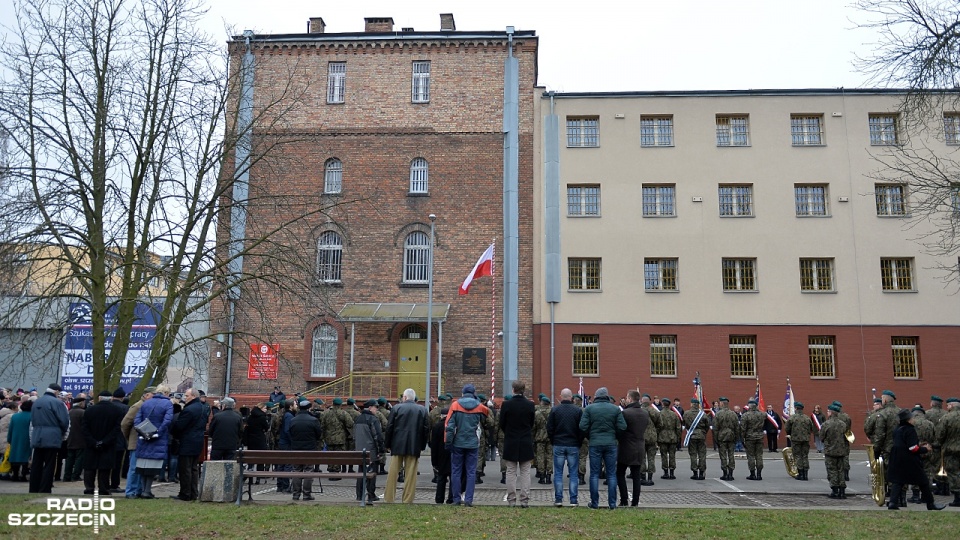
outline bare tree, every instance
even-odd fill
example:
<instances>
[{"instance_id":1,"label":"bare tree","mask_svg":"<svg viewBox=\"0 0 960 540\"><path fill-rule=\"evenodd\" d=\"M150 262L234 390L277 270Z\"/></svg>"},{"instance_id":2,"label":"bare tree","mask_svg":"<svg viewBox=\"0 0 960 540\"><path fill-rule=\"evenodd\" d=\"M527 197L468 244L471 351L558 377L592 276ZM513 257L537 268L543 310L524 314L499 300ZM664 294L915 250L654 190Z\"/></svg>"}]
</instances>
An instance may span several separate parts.
<instances>
[{"instance_id":1,"label":"bare tree","mask_svg":"<svg viewBox=\"0 0 960 540\"><path fill-rule=\"evenodd\" d=\"M251 140L250 125L266 131L283 131L285 115L301 104L308 82L292 59L287 83L274 95L257 96L256 118L239 124L236 98L244 69L229 65L226 49L197 28L205 10L199 0L17 0L17 26L7 33L15 38L0 49L0 58L7 75L0 88L0 125L8 144L4 180L8 187L0 211L0 250L26 270L9 276L30 291L9 303L6 318L43 313L65 329L72 323L62 306L65 299L89 302L92 328L94 388L113 388L119 383L129 348L131 331L143 303L156 306L157 329L148 363L137 393L153 378L163 379L171 354L211 338L182 330L185 324L202 316L230 290L239 291L241 311L256 313L259 287L270 287L294 297L302 310L323 302L321 296L310 297L313 262L293 237L306 217L326 210L315 202L281 190L268 197L251 185L246 200L233 201L234 188L254 167L262 178L297 164L281 150L290 137L256 137L240 167L233 161L240 142ZM230 216L260 204L278 208L282 218L267 224L250 223L227 251ZM231 263L243 257L242 270Z\"/></svg>"}]
</instances>

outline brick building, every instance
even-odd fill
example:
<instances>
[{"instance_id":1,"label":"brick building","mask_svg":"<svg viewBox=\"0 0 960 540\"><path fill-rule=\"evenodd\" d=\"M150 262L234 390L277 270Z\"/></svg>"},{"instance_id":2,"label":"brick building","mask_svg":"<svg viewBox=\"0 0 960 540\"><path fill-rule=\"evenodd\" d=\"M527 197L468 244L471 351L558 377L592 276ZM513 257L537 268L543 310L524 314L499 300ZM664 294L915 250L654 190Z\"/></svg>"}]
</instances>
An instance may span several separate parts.
<instances>
[{"instance_id":1,"label":"brick building","mask_svg":"<svg viewBox=\"0 0 960 540\"><path fill-rule=\"evenodd\" d=\"M458 295L459 285L489 244L497 242L496 265L501 265L504 241L504 78L509 46L519 63L519 372L530 374L532 293L533 116L538 40L534 31L456 31L453 15L442 14L440 31L396 29L390 17L366 18L364 32L329 33L323 18L310 19L307 34L251 35L254 117L255 144L273 137L287 140L269 163L257 163L250 172L251 191L315 201L322 212L295 227L305 257L315 262L316 284L304 292L303 299L256 312L238 313L229 388L235 394L266 394L278 383L289 395L353 373L399 372L399 390L409 386L424 394L430 216L435 213L432 371L442 362L442 389L452 392L468 381L489 389L494 357L491 316L496 312L498 327L503 313L502 293L492 303L494 282L489 278L477 280L467 296ZM250 344L276 344L279 358L276 379L249 377ZM261 107L292 84L300 87L281 126L258 117ZM212 389L225 380L226 345L213 345L211 373ZM247 224L268 227L283 218L266 207L251 204ZM229 43L232 65L239 65L246 50L246 37ZM497 342L495 378L501 395L501 343ZM268 306L274 303L269 283L258 292ZM367 395L384 390L360 390L353 393Z\"/></svg>"}]
</instances>

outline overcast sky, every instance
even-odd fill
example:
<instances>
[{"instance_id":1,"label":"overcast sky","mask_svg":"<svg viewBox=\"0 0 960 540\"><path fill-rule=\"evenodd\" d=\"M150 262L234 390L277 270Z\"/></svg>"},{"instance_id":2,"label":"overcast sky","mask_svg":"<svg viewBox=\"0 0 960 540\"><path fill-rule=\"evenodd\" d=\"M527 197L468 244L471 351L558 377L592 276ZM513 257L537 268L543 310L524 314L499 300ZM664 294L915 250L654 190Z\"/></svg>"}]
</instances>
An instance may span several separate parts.
<instances>
[{"instance_id":1,"label":"overcast sky","mask_svg":"<svg viewBox=\"0 0 960 540\"><path fill-rule=\"evenodd\" d=\"M700 90L862 87L868 83L852 64L856 54L868 54L875 35L855 26L865 18L844 0L595 0L583 2L534 2L523 0L487 0L479 2L448 0L273 0L209 0L208 31L225 38L224 25L239 31L250 28L258 33L305 33L308 17L322 16L330 33L363 31L363 17L393 17L396 28L411 27L418 31L439 31L439 13L453 13L459 31L504 30L507 26L536 31L540 39L538 84L554 91ZM10 0L0 0L0 21L9 26L14 15Z\"/></svg>"}]
</instances>

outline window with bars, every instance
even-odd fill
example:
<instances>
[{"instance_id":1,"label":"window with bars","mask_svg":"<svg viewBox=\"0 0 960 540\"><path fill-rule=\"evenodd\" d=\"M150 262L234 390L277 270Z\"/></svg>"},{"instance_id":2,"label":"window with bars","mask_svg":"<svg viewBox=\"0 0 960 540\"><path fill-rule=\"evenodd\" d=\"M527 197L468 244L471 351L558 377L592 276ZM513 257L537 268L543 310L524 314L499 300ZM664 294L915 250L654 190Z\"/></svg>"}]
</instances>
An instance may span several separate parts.
<instances>
[{"instance_id":1,"label":"window with bars","mask_svg":"<svg viewBox=\"0 0 960 540\"><path fill-rule=\"evenodd\" d=\"M821 292L834 290L834 259L830 258L800 258L800 268L801 290L807 292Z\"/></svg>"},{"instance_id":2,"label":"window with bars","mask_svg":"<svg viewBox=\"0 0 960 540\"><path fill-rule=\"evenodd\" d=\"M892 353L894 377L898 379L917 379L919 376L918 337L913 337L893 336L891 340Z\"/></svg>"},{"instance_id":3,"label":"window with bars","mask_svg":"<svg viewBox=\"0 0 960 540\"><path fill-rule=\"evenodd\" d=\"M736 146L749 146L749 128L748 115L716 115L716 144L721 147Z\"/></svg>"},{"instance_id":4,"label":"window with bars","mask_svg":"<svg viewBox=\"0 0 960 540\"><path fill-rule=\"evenodd\" d=\"M883 258L881 261L881 269L882 289L885 291L913 291L913 258Z\"/></svg>"},{"instance_id":5,"label":"window with bars","mask_svg":"<svg viewBox=\"0 0 960 540\"><path fill-rule=\"evenodd\" d=\"M575 117L569 116L566 119L567 133L567 147L599 147L599 116L579 116Z\"/></svg>"},{"instance_id":6,"label":"window with bars","mask_svg":"<svg viewBox=\"0 0 960 540\"><path fill-rule=\"evenodd\" d=\"M661 147L674 145L673 120L673 116L667 115L660 115L656 116L641 116L641 147Z\"/></svg>"},{"instance_id":7,"label":"window with bars","mask_svg":"<svg viewBox=\"0 0 960 540\"><path fill-rule=\"evenodd\" d=\"M894 145L898 144L897 122L897 116L892 114L872 114L868 116L870 139L871 145Z\"/></svg>"},{"instance_id":8,"label":"window with bars","mask_svg":"<svg viewBox=\"0 0 960 540\"><path fill-rule=\"evenodd\" d=\"M410 169L410 183L409 192L413 194L424 194L428 193L429 181L429 168L428 163L423 157L418 157L411 162Z\"/></svg>"},{"instance_id":9,"label":"window with bars","mask_svg":"<svg viewBox=\"0 0 960 540\"><path fill-rule=\"evenodd\" d=\"M955 220L960 214L960 183L951 183L950 188L950 210Z\"/></svg>"},{"instance_id":10,"label":"window with bars","mask_svg":"<svg viewBox=\"0 0 960 540\"><path fill-rule=\"evenodd\" d=\"M425 103L430 101L430 61L414 61L412 65L412 102L417 103Z\"/></svg>"},{"instance_id":11,"label":"window with bars","mask_svg":"<svg viewBox=\"0 0 960 540\"><path fill-rule=\"evenodd\" d=\"M595 376L599 375L599 335L593 334L588 335L582 334L574 334L572 337L572 352L573 376Z\"/></svg>"},{"instance_id":12,"label":"window with bars","mask_svg":"<svg viewBox=\"0 0 960 540\"><path fill-rule=\"evenodd\" d=\"M905 194L906 186L902 184L875 184L875 193L877 216L902 216L906 215L906 203Z\"/></svg>"},{"instance_id":13,"label":"window with bars","mask_svg":"<svg viewBox=\"0 0 960 540\"><path fill-rule=\"evenodd\" d=\"M664 259L644 258L644 285L645 291L677 291L677 281L678 259L674 258Z\"/></svg>"},{"instance_id":14,"label":"window with bars","mask_svg":"<svg viewBox=\"0 0 960 540\"><path fill-rule=\"evenodd\" d=\"M722 261L722 279L724 291L756 291L756 282L755 267L756 259L748 258L742 258L738 259L730 258L724 258Z\"/></svg>"},{"instance_id":15,"label":"window with bars","mask_svg":"<svg viewBox=\"0 0 960 540\"><path fill-rule=\"evenodd\" d=\"M314 329L312 337L311 358L311 365L310 369L311 377L320 378L336 378L336 366L338 342L338 332L332 325L326 324L321 324Z\"/></svg>"},{"instance_id":16,"label":"window with bars","mask_svg":"<svg viewBox=\"0 0 960 540\"><path fill-rule=\"evenodd\" d=\"M810 378L835 378L835 336L808 336L808 349L810 373Z\"/></svg>"},{"instance_id":17,"label":"window with bars","mask_svg":"<svg viewBox=\"0 0 960 540\"><path fill-rule=\"evenodd\" d=\"M570 258L568 261L568 290L592 290L599 291L601 287L601 258Z\"/></svg>"},{"instance_id":18,"label":"window with bars","mask_svg":"<svg viewBox=\"0 0 960 540\"><path fill-rule=\"evenodd\" d=\"M675 205L676 193L676 188L674 184L655 185L651 184L644 184L642 188L642 215L645 217L672 216L676 215Z\"/></svg>"},{"instance_id":19,"label":"window with bars","mask_svg":"<svg viewBox=\"0 0 960 540\"><path fill-rule=\"evenodd\" d=\"M317 276L320 281L326 283L341 283L342 244L342 240L339 234L333 231L325 231L320 237L318 241L317 254Z\"/></svg>"},{"instance_id":20,"label":"window with bars","mask_svg":"<svg viewBox=\"0 0 960 540\"><path fill-rule=\"evenodd\" d=\"M756 377L756 336L730 336L729 343L731 374L732 377Z\"/></svg>"},{"instance_id":21,"label":"window with bars","mask_svg":"<svg viewBox=\"0 0 960 540\"><path fill-rule=\"evenodd\" d=\"M404 246L403 283L410 284L429 284L429 252L430 248L428 235L420 231L415 231L407 236Z\"/></svg>"},{"instance_id":22,"label":"window with bars","mask_svg":"<svg viewBox=\"0 0 960 540\"><path fill-rule=\"evenodd\" d=\"M753 205L752 198L753 185L720 185L718 189L719 193L719 206L720 216L725 217L747 217L753 215Z\"/></svg>"},{"instance_id":23,"label":"window with bars","mask_svg":"<svg viewBox=\"0 0 960 540\"><path fill-rule=\"evenodd\" d=\"M324 193L329 194L336 194L342 192L342 162L336 158L330 158L325 162L324 171Z\"/></svg>"},{"instance_id":24,"label":"window with bars","mask_svg":"<svg viewBox=\"0 0 960 540\"><path fill-rule=\"evenodd\" d=\"M567 185L568 207L568 216L599 216L600 210L600 185L595 184L591 185Z\"/></svg>"},{"instance_id":25,"label":"window with bars","mask_svg":"<svg viewBox=\"0 0 960 540\"><path fill-rule=\"evenodd\" d=\"M329 62L328 68L327 103L344 103L345 97L346 62Z\"/></svg>"},{"instance_id":26,"label":"window with bars","mask_svg":"<svg viewBox=\"0 0 960 540\"><path fill-rule=\"evenodd\" d=\"M827 184L795 184L795 208L797 217L810 216L829 216L829 210Z\"/></svg>"},{"instance_id":27,"label":"window with bars","mask_svg":"<svg viewBox=\"0 0 960 540\"><path fill-rule=\"evenodd\" d=\"M654 377L675 377L677 374L677 335L650 335L650 374Z\"/></svg>"},{"instance_id":28,"label":"window with bars","mask_svg":"<svg viewBox=\"0 0 960 540\"><path fill-rule=\"evenodd\" d=\"M805 115L795 114L791 116L791 133L793 146L819 146L824 144L824 139L822 125L823 115Z\"/></svg>"},{"instance_id":29,"label":"window with bars","mask_svg":"<svg viewBox=\"0 0 960 540\"><path fill-rule=\"evenodd\" d=\"M950 112L948 113L944 113L943 122L944 120L944 129L945 141L947 145L960 145L960 112Z\"/></svg>"}]
</instances>

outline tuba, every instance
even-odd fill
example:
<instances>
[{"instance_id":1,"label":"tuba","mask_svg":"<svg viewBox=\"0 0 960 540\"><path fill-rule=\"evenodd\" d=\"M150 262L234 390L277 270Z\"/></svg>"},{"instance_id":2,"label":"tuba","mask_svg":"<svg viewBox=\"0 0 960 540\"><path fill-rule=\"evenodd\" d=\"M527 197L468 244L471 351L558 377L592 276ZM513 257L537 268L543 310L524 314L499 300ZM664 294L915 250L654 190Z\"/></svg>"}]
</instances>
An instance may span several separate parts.
<instances>
[{"instance_id":1,"label":"tuba","mask_svg":"<svg viewBox=\"0 0 960 540\"><path fill-rule=\"evenodd\" d=\"M852 430L847 430L847 431L844 435L844 436L848 442L848 443L852 445L855 441L855 436Z\"/></svg>"},{"instance_id":2,"label":"tuba","mask_svg":"<svg viewBox=\"0 0 960 540\"><path fill-rule=\"evenodd\" d=\"M870 484L872 493L872 497L879 507L885 505L886 491L885 464L882 456L876 457L875 452L874 445L865 445L867 451L870 470Z\"/></svg>"},{"instance_id":3,"label":"tuba","mask_svg":"<svg viewBox=\"0 0 960 540\"><path fill-rule=\"evenodd\" d=\"M792 447L786 447L781 451L787 473L792 477L795 478L798 476L798 470L795 458L792 451Z\"/></svg>"}]
</instances>

